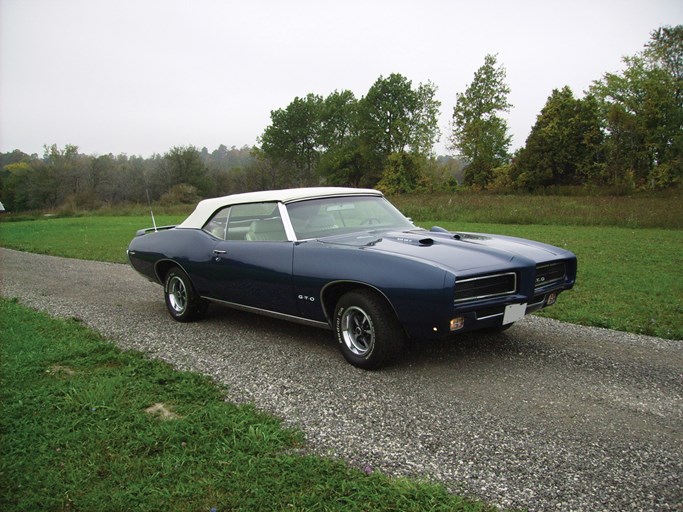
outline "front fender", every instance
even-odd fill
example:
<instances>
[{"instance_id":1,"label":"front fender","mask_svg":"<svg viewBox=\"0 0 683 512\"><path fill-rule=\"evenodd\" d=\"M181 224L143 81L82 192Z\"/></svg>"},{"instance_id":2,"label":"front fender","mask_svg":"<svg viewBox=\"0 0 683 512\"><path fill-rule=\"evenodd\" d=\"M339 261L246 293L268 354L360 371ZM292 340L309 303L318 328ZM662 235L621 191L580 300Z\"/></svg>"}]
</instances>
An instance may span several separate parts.
<instances>
[{"instance_id":1,"label":"front fender","mask_svg":"<svg viewBox=\"0 0 683 512\"><path fill-rule=\"evenodd\" d=\"M452 274L437 266L411 258L404 258L381 252L346 246L332 246L315 242L306 242L295 246L293 266L295 293L305 297L320 297L319 306L315 308L309 307L305 314L315 320L326 321L323 292L334 286L342 285L349 288L366 286L376 290L386 298L409 337L423 337L438 325L438 319L447 317L452 306L452 292L455 278Z\"/></svg>"}]
</instances>

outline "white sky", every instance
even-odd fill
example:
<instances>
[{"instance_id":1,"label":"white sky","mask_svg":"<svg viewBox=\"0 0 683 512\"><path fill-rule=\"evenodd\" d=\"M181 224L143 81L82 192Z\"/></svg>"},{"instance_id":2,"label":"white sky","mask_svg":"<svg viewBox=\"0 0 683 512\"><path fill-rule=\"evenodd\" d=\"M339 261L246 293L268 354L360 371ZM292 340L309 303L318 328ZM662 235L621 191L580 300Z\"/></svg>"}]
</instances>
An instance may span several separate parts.
<instances>
[{"instance_id":1,"label":"white sky","mask_svg":"<svg viewBox=\"0 0 683 512\"><path fill-rule=\"evenodd\" d=\"M577 97L605 73L623 70L621 58L641 51L654 28L683 23L683 0L515 0L278 0L0 0L0 152L15 150L42 154L44 144L76 144L84 154L124 153L146 156L165 152L175 145L206 147L254 145L270 121L270 111L287 106L295 97L313 93L326 96L335 90L351 89L359 99L379 77L399 72L416 84L431 81L439 88L442 138L435 150L442 155L457 92L463 92L488 53L498 53L498 62L506 66L512 108L508 118L514 148L522 145L552 89L569 85Z\"/></svg>"}]
</instances>

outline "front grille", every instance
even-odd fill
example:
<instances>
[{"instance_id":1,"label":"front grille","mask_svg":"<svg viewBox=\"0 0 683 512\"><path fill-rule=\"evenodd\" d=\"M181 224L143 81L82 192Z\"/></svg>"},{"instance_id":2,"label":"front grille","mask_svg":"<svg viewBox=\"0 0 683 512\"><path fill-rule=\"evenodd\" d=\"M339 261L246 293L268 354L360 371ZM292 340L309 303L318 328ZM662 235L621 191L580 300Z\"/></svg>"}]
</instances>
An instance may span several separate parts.
<instances>
[{"instance_id":1,"label":"front grille","mask_svg":"<svg viewBox=\"0 0 683 512\"><path fill-rule=\"evenodd\" d=\"M544 264L537 266L536 271L535 287L538 288L564 279L566 275L566 267L565 262L554 262L556 263Z\"/></svg>"},{"instance_id":2,"label":"front grille","mask_svg":"<svg viewBox=\"0 0 683 512\"><path fill-rule=\"evenodd\" d=\"M516 292L516 273L510 271L510 273L491 275L465 279L456 281L454 303L459 303L465 301L512 294Z\"/></svg>"}]
</instances>

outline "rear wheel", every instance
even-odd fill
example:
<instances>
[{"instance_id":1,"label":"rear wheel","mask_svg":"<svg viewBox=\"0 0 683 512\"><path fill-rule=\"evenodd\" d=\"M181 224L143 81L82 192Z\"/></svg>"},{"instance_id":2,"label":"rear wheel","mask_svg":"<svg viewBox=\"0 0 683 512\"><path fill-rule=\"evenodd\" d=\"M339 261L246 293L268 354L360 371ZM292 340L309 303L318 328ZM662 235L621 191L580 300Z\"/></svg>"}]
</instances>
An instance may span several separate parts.
<instances>
[{"instance_id":1,"label":"rear wheel","mask_svg":"<svg viewBox=\"0 0 683 512\"><path fill-rule=\"evenodd\" d=\"M167 273L164 288L165 300L168 311L173 319L182 322L188 322L200 319L205 315L208 307L208 303L196 294L189 278L185 272L178 267L174 267Z\"/></svg>"},{"instance_id":2,"label":"rear wheel","mask_svg":"<svg viewBox=\"0 0 683 512\"><path fill-rule=\"evenodd\" d=\"M384 298L377 293L366 290L356 290L343 295L338 302L335 309L334 322L335 334L342 353L348 362L355 366L366 369L375 369L393 360L402 352L405 342L405 334L400 326L393 310Z\"/></svg>"}]
</instances>

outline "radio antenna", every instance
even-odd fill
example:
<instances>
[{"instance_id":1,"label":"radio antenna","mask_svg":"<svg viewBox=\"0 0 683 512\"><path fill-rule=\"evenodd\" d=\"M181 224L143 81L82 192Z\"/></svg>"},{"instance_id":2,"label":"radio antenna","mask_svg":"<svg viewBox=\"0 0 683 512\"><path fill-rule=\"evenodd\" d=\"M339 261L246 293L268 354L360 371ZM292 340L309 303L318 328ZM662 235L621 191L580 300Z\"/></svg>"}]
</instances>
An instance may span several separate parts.
<instances>
[{"instance_id":1,"label":"radio antenna","mask_svg":"<svg viewBox=\"0 0 683 512\"><path fill-rule=\"evenodd\" d=\"M146 191L149 207L155 233L156 231L157 233L157 228L153 212L152 207L152 205L148 189L146 189Z\"/></svg>"}]
</instances>

